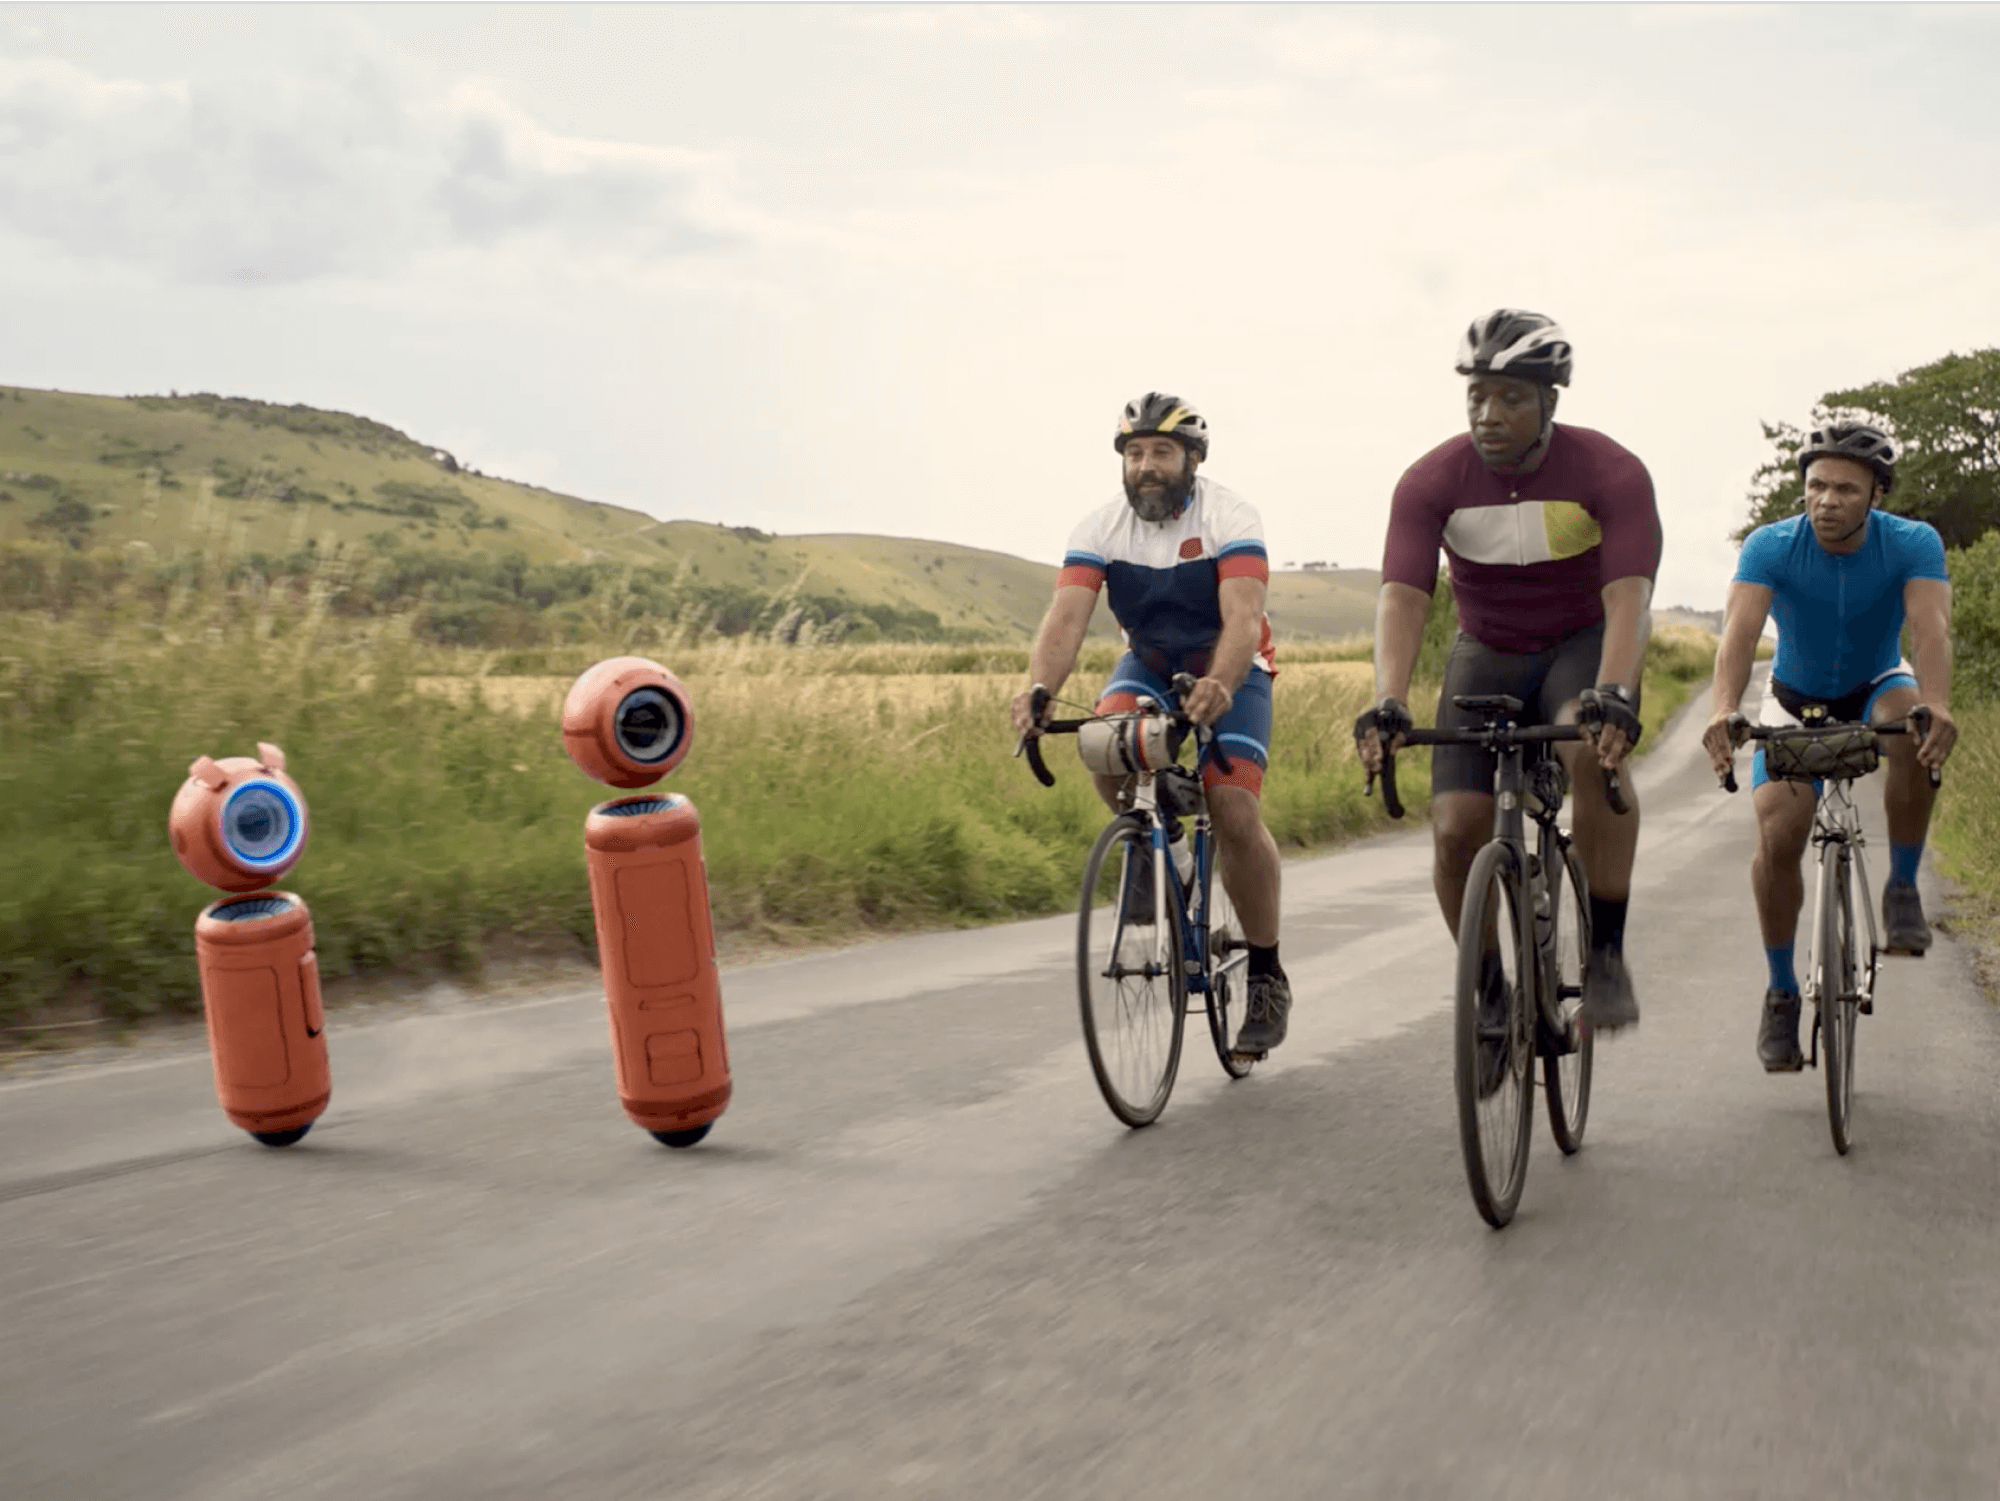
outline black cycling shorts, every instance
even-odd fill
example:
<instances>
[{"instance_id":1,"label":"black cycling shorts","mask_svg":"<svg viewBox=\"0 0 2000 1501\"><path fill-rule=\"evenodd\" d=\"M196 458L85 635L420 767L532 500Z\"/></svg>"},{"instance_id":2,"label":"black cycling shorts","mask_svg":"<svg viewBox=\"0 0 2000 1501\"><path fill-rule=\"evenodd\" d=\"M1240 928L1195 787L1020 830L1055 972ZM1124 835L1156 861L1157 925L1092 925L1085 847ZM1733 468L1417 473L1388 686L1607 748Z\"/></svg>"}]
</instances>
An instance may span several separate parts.
<instances>
[{"instance_id":1,"label":"black cycling shorts","mask_svg":"<svg viewBox=\"0 0 2000 1501\"><path fill-rule=\"evenodd\" d=\"M1436 722L1440 729L1478 726L1482 718L1453 707L1455 696L1506 694L1524 701L1523 724L1556 724L1560 711L1575 704L1585 690L1596 686L1605 628L1602 620L1541 651L1522 654L1495 650L1460 632L1448 656ZM1492 793L1498 758L1475 746L1446 745L1432 748L1431 795L1447 792ZM1630 685L1636 713L1640 685Z\"/></svg>"}]
</instances>

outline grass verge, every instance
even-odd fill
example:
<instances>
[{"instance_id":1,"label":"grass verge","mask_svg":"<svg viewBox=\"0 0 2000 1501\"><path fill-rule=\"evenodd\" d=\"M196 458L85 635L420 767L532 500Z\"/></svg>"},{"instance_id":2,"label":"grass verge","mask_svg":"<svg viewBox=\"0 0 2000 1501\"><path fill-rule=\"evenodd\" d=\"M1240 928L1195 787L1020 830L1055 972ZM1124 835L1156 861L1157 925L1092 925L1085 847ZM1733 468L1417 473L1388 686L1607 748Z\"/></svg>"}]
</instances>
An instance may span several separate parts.
<instances>
[{"instance_id":1,"label":"grass verge","mask_svg":"<svg viewBox=\"0 0 2000 1501\"><path fill-rule=\"evenodd\" d=\"M282 745L312 810L310 846L285 885L311 903L323 973L331 977L427 966L477 977L495 938L551 941L587 959L593 936L580 833L587 809L610 794L574 770L554 729L552 694L522 707L486 652L447 653L412 640L405 621L342 622L314 600L233 602L228 612L192 597L65 616L10 615L0 658L0 1030L99 1016L118 1026L199 1009L191 925L212 894L181 870L165 842L166 811L195 754L247 754L259 739ZM792 943L1047 914L1070 906L1082 857L1106 815L1066 745L1053 756L1058 786L1044 790L1013 757L1005 707L1025 670L1025 648L1006 646L821 649L726 646L675 655L696 702L696 745L671 784L701 810L712 900L724 943ZM1384 825L1379 801L1363 801L1349 727L1371 692L1353 644L1282 652L1265 817L1283 847L1304 851ZM1648 726L1670 711L1671 683L1687 684L1691 656L1647 677ZM1403 780L1414 826L1426 808L1420 763ZM1087 693L1113 660L1100 649L1072 680ZM459 692L426 691L426 675L456 667ZM571 668L624 649L616 644L578 655Z\"/></svg>"}]
</instances>

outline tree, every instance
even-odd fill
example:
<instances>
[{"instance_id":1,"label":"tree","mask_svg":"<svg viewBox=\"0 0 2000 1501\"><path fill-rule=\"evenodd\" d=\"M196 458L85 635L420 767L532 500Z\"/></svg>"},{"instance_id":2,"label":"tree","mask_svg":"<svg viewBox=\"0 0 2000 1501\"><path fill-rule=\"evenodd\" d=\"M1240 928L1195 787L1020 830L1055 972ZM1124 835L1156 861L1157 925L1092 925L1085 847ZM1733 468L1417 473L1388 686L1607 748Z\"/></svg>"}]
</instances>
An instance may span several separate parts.
<instances>
[{"instance_id":1,"label":"tree","mask_svg":"<svg viewBox=\"0 0 2000 1501\"><path fill-rule=\"evenodd\" d=\"M1832 421L1862 421L1886 431L1900 447L1896 486L1883 508L1930 522L1940 532L1947 547L1965 547L2000 525L2000 349L1988 348L1964 355L1952 354L1886 381L1824 395L1812 408L1813 427ZM1751 478L1748 522L1734 535L1739 540L1757 527L1797 513L1803 500L1796 459L1807 433L1783 421L1761 425L1776 454Z\"/></svg>"}]
</instances>

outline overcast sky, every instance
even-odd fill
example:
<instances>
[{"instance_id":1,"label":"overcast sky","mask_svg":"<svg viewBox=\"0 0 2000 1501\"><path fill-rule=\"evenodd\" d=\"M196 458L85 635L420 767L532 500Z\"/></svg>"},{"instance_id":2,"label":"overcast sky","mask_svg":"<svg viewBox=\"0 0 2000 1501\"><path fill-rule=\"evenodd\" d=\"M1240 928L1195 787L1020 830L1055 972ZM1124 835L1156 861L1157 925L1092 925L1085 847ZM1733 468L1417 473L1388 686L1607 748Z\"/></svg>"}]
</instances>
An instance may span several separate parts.
<instances>
[{"instance_id":1,"label":"overcast sky","mask_svg":"<svg viewBox=\"0 0 2000 1501\"><path fill-rule=\"evenodd\" d=\"M1274 559L1378 566L1389 495L1403 467L1463 425L1452 350L1468 319L1499 304L1558 317L1578 349L1562 417L1610 433L1650 466L1667 531L1658 602L1720 605L1765 419L1803 420L1816 395L2000 340L2000 8L1952 6L494 6L0 6L0 382L108 393L208 390L361 412L448 448L479 469L676 519L941 538L1055 562L1077 517L1116 489L1110 430L1126 398L1159 387L1195 400L1215 429L1210 472L1260 508Z\"/></svg>"}]
</instances>

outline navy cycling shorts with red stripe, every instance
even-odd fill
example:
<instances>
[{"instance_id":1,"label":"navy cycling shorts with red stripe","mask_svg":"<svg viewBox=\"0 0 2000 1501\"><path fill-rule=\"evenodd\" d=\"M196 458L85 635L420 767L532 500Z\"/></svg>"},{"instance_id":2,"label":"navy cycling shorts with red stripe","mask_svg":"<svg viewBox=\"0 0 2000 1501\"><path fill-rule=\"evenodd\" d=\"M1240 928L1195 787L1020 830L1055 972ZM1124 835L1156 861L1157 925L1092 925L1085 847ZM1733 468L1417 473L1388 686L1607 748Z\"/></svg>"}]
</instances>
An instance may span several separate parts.
<instances>
[{"instance_id":1,"label":"navy cycling shorts with red stripe","mask_svg":"<svg viewBox=\"0 0 2000 1501\"><path fill-rule=\"evenodd\" d=\"M1231 772L1224 776L1213 763L1213 745L1202 752L1201 768L1204 787L1227 785L1242 787L1259 797L1267 759L1272 717L1271 679L1268 673L1253 665L1242 685L1235 691L1231 708L1215 723L1216 738L1231 763ZM1096 703L1094 713L1113 713L1133 710L1141 693L1165 704L1172 700L1166 680L1149 669L1134 653L1128 652L1115 666Z\"/></svg>"}]
</instances>

